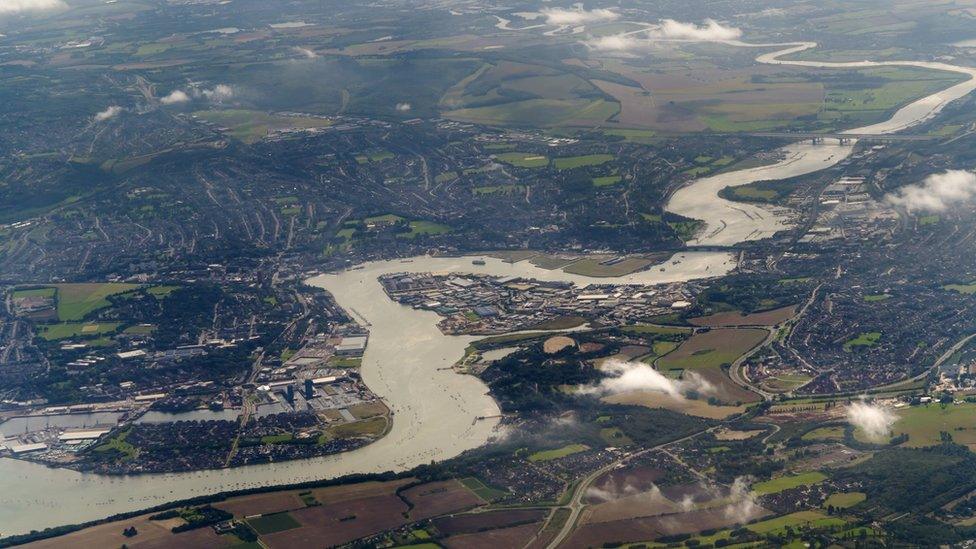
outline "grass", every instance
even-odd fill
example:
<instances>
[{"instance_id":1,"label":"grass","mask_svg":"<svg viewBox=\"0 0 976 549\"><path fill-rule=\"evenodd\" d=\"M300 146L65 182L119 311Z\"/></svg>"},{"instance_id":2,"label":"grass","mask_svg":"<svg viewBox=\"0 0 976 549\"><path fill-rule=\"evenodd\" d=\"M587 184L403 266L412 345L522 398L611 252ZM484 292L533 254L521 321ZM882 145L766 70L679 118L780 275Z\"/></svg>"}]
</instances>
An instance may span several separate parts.
<instances>
[{"instance_id":1,"label":"grass","mask_svg":"<svg viewBox=\"0 0 976 549\"><path fill-rule=\"evenodd\" d=\"M627 326L620 329L625 333L636 335L664 335L687 334L691 333L691 328L652 325L648 324L636 324L638 325Z\"/></svg>"},{"instance_id":2,"label":"grass","mask_svg":"<svg viewBox=\"0 0 976 549\"><path fill-rule=\"evenodd\" d=\"M834 517L829 517L823 513L818 511L803 511L756 523L746 526L747 529L759 534L782 534L788 526L796 531L797 527L804 526L812 528L820 528L840 526L847 524L845 520Z\"/></svg>"},{"instance_id":3,"label":"grass","mask_svg":"<svg viewBox=\"0 0 976 549\"><path fill-rule=\"evenodd\" d=\"M843 347L845 351L850 351L855 347L872 347L876 345L882 336L881 332L866 332L861 334L857 337L846 342Z\"/></svg>"},{"instance_id":4,"label":"grass","mask_svg":"<svg viewBox=\"0 0 976 549\"><path fill-rule=\"evenodd\" d=\"M294 437L291 433L282 433L284 434L270 435L264 436L260 439L262 444L282 444L287 443L292 441Z\"/></svg>"},{"instance_id":5,"label":"grass","mask_svg":"<svg viewBox=\"0 0 976 549\"><path fill-rule=\"evenodd\" d=\"M378 162L393 158L395 154L383 149L377 149L356 156L355 159L359 164L363 164L371 162Z\"/></svg>"},{"instance_id":6,"label":"grass","mask_svg":"<svg viewBox=\"0 0 976 549\"><path fill-rule=\"evenodd\" d=\"M111 438L104 443L94 448L94 451L99 453L116 452L122 455L122 459L126 460L135 458L139 455L139 450L135 446L125 441L130 431L126 430Z\"/></svg>"},{"instance_id":7,"label":"grass","mask_svg":"<svg viewBox=\"0 0 976 549\"><path fill-rule=\"evenodd\" d=\"M452 229L450 226L433 222L420 220L422 221L413 221L409 222L410 232L406 233L401 233L397 235L398 237L412 239L422 235L440 235L449 233Z\"/></svg>"},{"instance_id":8,"label":"grass","mask_svg":"<svg viewBox=\"0 0 976 549\"><path fill-rule=\"evenodd\" d=\"M275 514L249 518L246 522L260 535L264 535L298 528L302 525L288 513L284 512Z\"/></svg>"},{"instance_id":9,"label":"grass","mask_svg":"<svg viewBox=\"0 0 976 549\"><path fill-rule=\"evenodd\" d=\"M879 302L884 301L893 297L889 294L877 294L873 295L865 295L863 299L866 302Z\"/></svg>"},{"instance_id":10,"label":"grass","mask_svg":"<svg viewBox=\"0 0 976 549\"><path fill-rule=\"evenodd\" d=\"M835 508L848 508L862 502L866 499L866 494L862 492L841 492L832 494L828 497L824 503L824 507L831 506Z\"/></svg>"},{"instance_id":11,"label":"grass","mask_svg":"<svg viewBox=\"0 0 976 549\"><path fill-rule=\"evenodd\" d=\"M275 115L259 111L236 109L197 111L192 115L217 125L228 128L228 134L232 137L247 144L253 144L262 139L272 131L294 128L299 129L324 128L333 125L331 120L323 118L299 116L285 116Z\"/></svg>"},{"instance_id":12,"label":"grass","mask_svg":"<svg viewBox=\"0 0 976 549\"><path fill-rule=\"evenodd\" d=\"M39 325L39 336L45 340L52 341L76 337L88 337L101 335L114 332L117 330L121 323L115 322L93 323L68 322L50 325Z\"/></svg>"},{"instance_id":13,"label":"grass","mask_svg":"<svg viewBox=\"0 0 976 549\"><path fill-rule=\"evenodd\" d=\"M555 460L588 450L589 450L589 447L583 444L571 444L559 448L541 451L532 454L527 458L532 462L541 462Z\"/></svg>"},{"instance_id":14,"label":"grass","mask_svg":"<svg viewBox=\"0 0 976 549\"><path fill-rule=\"evenodd\" d=\"M554 167L561 170L572 169L589 166L597 166L614 160L614 155L608 154L592 154L590 155L574 156L570 157L554 158L553 163Z\"/></svg>"},{"instance_id":15,"label":"grass","mask_svg":"<svg viewBox=\"0 0 976 549\"><path fill-rule=\"evenodd\" d=\"M14 290L12 294L13 299L19 299L33 297L41 297L54 298L56 291L56 289L52 287L46 287L42 288Z\"/></svg>"},{"instance_id":16,"label":"grass","mask_svg":"<svg viewBox=\"0 0 976 549\"><path fill-rule=\"evenodd\" d=\"M359 368L362 363L362 357L333 357L328 363L330 367L343 368Z\"/></svg>"},{"instance_id":17,"label":"grass","mask_svg":"<svg viewBox=\"0 0 976 549\"><path fill-rule=\"evenodd\" d=\"M527 168L539 168L548 166L549 162L548 157L534 153L514 152L509 152L496 155L498 160L516 167Z\"/></svg>"},{"instance_id":18,"label":"grass","mask_svg":"<svg viewBox=\"0 0 976 549\"><path fill-rule=\"evenodd\" d=\"M446 118L475 123L491 125L506 125L524 127L591 126L600 124L618 113L620 109L619 103L600 99L593 100L583 99L531 99L490 106L458 109L442 113Z\"/></svg>"},{"instance_id":19,"label":"grass","mask_svg":"<svg viewBox=\"0 0 976 549\"><path fill-rule=\"evenodd\" d=\"M752 490L756 493L761 495L774 494L802 486L808 486L820 483L827 478L824 474L815 471L800 474L780 477L768 481L757 483L752 486Z\"/></svg>"},{"instance_id":20,"label":"grass","mask_svg":"<svg viewBox=\"0 0 976 549\"><path fill-rule=\"evenodd\" d=\"M621 176L617 175L613 175L609 176L602 176L593 178L592 181L593 185L597 187L603 187L615 185L621 182L622 180Z\"/></svg>"},{"instance_id":21,"label":"grass","mask_svg":"<svg viewBox=\"0 0 976 549\"><path fill-rule=\"evenodd\" d=\"M360 421L338 425L329 430L337 437L344 438L364 436L377 436L383 433L387 429L388 421L385 416L380 416Z\"/></svg>"},{"instance_id":22,"label":"grass","mask_svg":"<svg viewBox=\"0 0 976 549\"><path fill-rule=\"evenodd\" d=\"M951 284L943 286L944 290L957 292L962 294L971 295L976 294L976 282L968 284Z\"/></svg>"},{"instance_id":23,"label":"grass","mask_svg":"<svg viewBox=\"0 0 976 549\"><path fill-rule=\"evenodd\" d=\"M91 313L112 305L106 298L140 288L137 284L114 283L82 283L78 284L61 284L55 285L57 292L57 312L59 320L64 322L81 320Z\"/></svg>"},{"instance_id":24,"label":"grass","mask_svg":"<svg viewBox=\"0 0 976 549\"><path fill-rule=\"evenodd\" d=\"M460 480L463 485L473 492L479 497L486 501L491 502L507 495L508 492L492 488L484 484L482 481L475 477L467 477Z\"/></svg>"},{"instance_id":25,"label":"grass","mask_svg":"<svg viewBox=\"0 0 976 549\"><path fill-rule=\"evenodd\" d=\"M145 290L151 295L152 295L158 299L164 298L170 295L174 291L180 288L179 286L167 285L161 285L157 286L153 286Z\"/></svg>"},{"instance_id":26,"label":"grass","mask_svg":"<svg viewBox=\"0 0 976 549\"><path fill-rule=\"evenodd\" d=\"M976 448L976 404L970 403L944 405L936 404L909 407L898 410L899 418L892 428L892 435L908 434L909 439L904 445L911 447L935 446L941 443L941 432L948 432L953 438L954 442ZM859 440L867 441L862 432L856 430L855 437Z\"/></svg>"}]
</instances>

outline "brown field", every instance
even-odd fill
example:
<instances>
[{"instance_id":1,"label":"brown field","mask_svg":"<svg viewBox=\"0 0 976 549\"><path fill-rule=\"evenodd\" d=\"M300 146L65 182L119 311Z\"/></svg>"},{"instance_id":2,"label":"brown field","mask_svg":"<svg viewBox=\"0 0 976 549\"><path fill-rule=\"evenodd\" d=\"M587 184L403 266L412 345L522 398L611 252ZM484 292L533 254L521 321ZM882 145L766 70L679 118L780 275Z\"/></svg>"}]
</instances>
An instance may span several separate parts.
<instances>
[{"instance_id":1,"label":"brown field","mask_svg":"<svg viewBox=\"0 0 976 549\"><path fill-rule=\"evenodd\" d=\"M481 532L491 529L505 528L528 523L534 523L542 521L548 513L544 510L528 509L514 509L493 512L465 514L440 518L433 521L435 527L446 536L454 536Z\"/></svg>"},{"instance_id":2,"label":"brown field","mask_svg":"<svg viewBox=\"0 0 976 549\"><path fill-rule=\"evenodd\" d=\"M361 483L323 488L313 490L313 494L317 500L323 504L337 503L355 499L384 495L394 494L399 487L413 482L417 479L408 478L388 482L372 481Z\"/></svg>"},{"instance_id":3,"label":"brown field","mask_svg":"<svg viewBox=\"0 0 976 549\"><path fill-rule=\"evenodd\" d=\"M587 494L586 502L593 503L608 500L607 496L614 500L613 494L631 490L642 492L649 490L654 487L656 482L666 474L664 470L649 466L640 465L618 469L614 469L598 479L591 485L599 492Z\"/></svg>"},{"instance_id":4,"label":"brown field","mask_svg":"<svg viewBox=\"0 0 976 549\"><path fill-rule=\"evenodd\" d=\"M305 507L303 501L297 496L297 492L276 492L237 497L215 504L213 506L233 514L237 517L244 517L262 514L269 514L293 510Z\"/></svg>"},{"instance_id":5,"label":"brown field","mask_svg":"<svg viewBox=\"0 0 976 549\"><path fill-rule=\"evenodd\" d=\"M349 407L348 409L351 414L358 419L364 419L387 414L389 410L381 401L377 400L378 401L360 403Z\"/></svg>"},{"instance_id":6,"label":"brown field","mask_svg":"<svg viewBox=\"0 0 976 549\"><path fill-rule=\"evenodd\" d=\"M568 347L572 347L576 345L576 341L571 338L566 336L555 336L546 340L543 345L543 349L546 354L554 354Z\"/></svg>"},{"instance_id":7,"label":"brown field","mask_svg":"<svg viewBox=\"0 0 976 549\"><path fill-rule=\"evenodd\" d=\"M666 120L662 120L662 116L666 111L662 108L658 109L654 96L642 88L637 88L595 79L593 83L603 91L616 99L621 104L621 110L617 120L620 127L631 127L644 128L665 126Z\"/></svg>"},{"instance_id":8,"label":"brown field","mask_svg":"<svg viewBox=\"0 0 976 549\"><path fill-rule=\"evenodd\" d=\"M603 401L613 404L631 405L665 409L698 417L714 419L724 419L744 411L746 406L718 406L709 404L706 400L677 399L660 392L650 391L631 391L603 397Z\"/></svg>"},{"instance_id":9,"label":"brown field","mask_svg":"<svg viewBox=\"0 0 976 549\"><path fill-rule=\"evenodd\" d=\"M296 547L324 547L342 544L406 524L408 520L403 515L408 509L407 505L394 494L361 498L350 501L332 503L298 510L290 513L303 527L262 536L262 541L271 549L292 549Z\"/></svg>"},{"instance_id":10,"label":"brown field","mask_svg":"<svg viewBox=\"0 0 976 549\"><path fill-rule=\"evenodd\" d=\"M610 522L675 513L681 510L679 505L664 497L657 489L594 505L588 509L585 518L586 524L595 523Z\"/></svg>"},{"instance_id":11,"label":"brown field","mask_svg":"<svg viewBox=\"0 0 976 549\"><path fill-rule=\"evenodd\" d=\"M707 316L690 319L689 323L698 326L721 327L748 326L774 326L780 324L793 317L796 313L796 306L792 305L781 308L744 315L735 311L719 313Z\"/></svg>"},{"instance_id":12,"label":"brown field","mask_svg":"<svg viewBox=\"0 0 976 549\"><path fill-rule=\"evenodd\" d=\"M730 380L722 368L722 364L730 364L762 342L769 333L763 329L743 329L721 328L695 334L676 349L658 360L656 365L661 371L674 370L686 370L696 372L718 389L715 396L726 402L738 402L745 403L760 400L758 395L740 387Z\"/></svg>"},{"instance_id":13,"label":"brown field","mask_svg":"<svg viewBox=\"0 0 976 549\"><path fill-rule=\"evenodd\" d=\"M662 536L697 532L709 529L717 529L733 525L737 520L726 515L724 508L665 515L656 517L631 519L607 522L586 524L577 529L563 547L578 548L599 547L608 542L635 542L651 540ZM758 518L770 514L765 509L757 508L750 519Z\"/></svg>"},{"instance_id":14,"label":"brown field","mask_svg":"<svg viewBox=\"0 0 976 549\"><path fill-rule=\"evenodd\" d=\"M407 489L400 494L404 499L415 506L410 512L411 520L419 520L436 516L447 513L462 511L486 503L456 480L446 481L429 483Z\"/></svg>"},{"instance_id":15,"label":"brown field","mask_svg":"<svg viewBox=\"0 0 976 549\"><path fill-rule=\"evenodd\" d=\"M172 524L167 521L149 521L148 514L130 519L98 525L61 536L32 543L25 546L34 549L59 549L67 547L88 548L108 548L126 545L131 548L151 549L158 548L201 549L224 545L224 541L209 528L198 529L179 534L173 534L170 530ZM131 538L124 537L121 531L134 526L139 534Z\"/></svg>"},{"instance_id":16,"label":"brown field","mask_svg":"<svg viewBox=\"0 0 976 549\"><path fill-rule=\"evenodd\" d=\"M542 525L539 523L525 525L451 537L442 542L448 549L494 549L512 547L523 547L536 533Z\"/></svg>"},{"instance_id":17,"label":"brown field","mask_svg":"<svg viewBox=\"0 0 976 549\"><path fill-rule=\"evenodd\" d=\"M741 431L726 429L721 429L714 432L714 435L717 440L726 441L731 441L746 440L756 436L765 432L766 431L760 430Z\"/></svg>"}]
</instances>

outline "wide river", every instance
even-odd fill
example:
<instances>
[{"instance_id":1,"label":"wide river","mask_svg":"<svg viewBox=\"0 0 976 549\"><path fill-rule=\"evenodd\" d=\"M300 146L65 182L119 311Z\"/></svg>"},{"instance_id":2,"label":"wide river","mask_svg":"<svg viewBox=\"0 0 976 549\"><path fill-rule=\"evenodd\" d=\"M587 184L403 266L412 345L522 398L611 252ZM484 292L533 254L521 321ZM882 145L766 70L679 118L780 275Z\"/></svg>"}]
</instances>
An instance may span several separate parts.
<instances>
[{"instance_id":1,"label":"wide river","mask_svg":"<svg viewBox=\"0 0 976 549\"><path fill-rule=\"evenodd\" d=\"M106 516L216 492L337 477L345 474L405 470L422 463L449 458L489 441L498 420L475 418L495 415L499 411L479 379L456 374L450 368L473 338L442 335L436 327L437 315L395 304L384 295L376 277L390 272L464 272L578 282L659 283L720 276L736 266L732 255L719 252L688 252L646 271L615 279L594 279L538 268L526 262L511 264L487 257L485 266L472 265L472 258L442 258L420 257L407 261L374 262L354 270L318 276L309 282L331 291L340 305L370 327L371 335L362 366L363 380L389 404L395 415L392 431L380 441L353 452L323 458L190 473L115 477L79 473L11 459L0 459L0 536L97 519ZM716 193L726 186L790 177L830 167L849 155L853 147L834 142L823 145L796 144L783 149L785 160L774 165L704 178L676 192L667 207L671 211L708 223L698 244L728 244L764 237L785 226L786 218L767 209L723 201ZM897 112L888 122L849 131L854 134L891 133L928 119L950 102L976 90L976 81L970 80L910 104ZM758 56L758 62L827 68L856 68L890 65L908 65L976 75L976 70L937 63L909 62L871 63L827 63L779 60L781 56L814 47L810 43L759 45L731 42L738 47L787 47L777 52Z\"/></svg>"}]
</instances>

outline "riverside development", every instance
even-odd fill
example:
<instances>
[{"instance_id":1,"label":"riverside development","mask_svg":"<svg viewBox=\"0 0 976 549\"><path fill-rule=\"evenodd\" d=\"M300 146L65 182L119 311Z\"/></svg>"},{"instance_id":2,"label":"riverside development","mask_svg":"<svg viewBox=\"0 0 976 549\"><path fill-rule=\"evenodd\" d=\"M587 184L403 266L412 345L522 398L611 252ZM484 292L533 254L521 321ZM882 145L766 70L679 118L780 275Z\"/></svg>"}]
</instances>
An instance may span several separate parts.
<instances>
[{"instance_id":1,"label":"riverside development","mask_svg":"<svg viewBox=\"0 0 976 549\"><path fill-rule=\"evenodd\" d=\"M974 15L966 3L867 2L857 9L798 0L780 5L498 5L490 3L295 4L271 9L258 3L92 4L70 0L52 7L25 3L0 14L0 90L23 114L0 105L5 150L0 170L0 546L169 547L798 547L969 546L976 537L976 283L976 148L976 53L963 22ZM48 119L29 92L52 91ZM21 130L31 123L48 136L42 144Z\"/></svg>"}]
</instances>

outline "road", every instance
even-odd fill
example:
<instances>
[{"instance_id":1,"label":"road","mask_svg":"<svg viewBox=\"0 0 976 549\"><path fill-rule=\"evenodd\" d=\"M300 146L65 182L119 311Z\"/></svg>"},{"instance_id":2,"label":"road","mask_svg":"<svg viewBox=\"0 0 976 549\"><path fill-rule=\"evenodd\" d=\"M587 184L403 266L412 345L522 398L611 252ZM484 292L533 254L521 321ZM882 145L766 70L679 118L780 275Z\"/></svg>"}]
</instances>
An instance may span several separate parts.
<instances>
[{"instance_id":1,"label":"road","mask_svg":"<svg viewBox=\"0 0 976 549\"><path fill-rule=\"evenodd\" d=\"M721 424L695 432L684 437L627 455L591 473L577 484L573 495L568 505L570 514L560 531L547 546L547 549L555 549L565 541L575 528L582 512L585 507L583 500L590 486L596 479L633 459L653 452L662 450L669 446L686 441L718 428ZM549 517L555 516L555 510Z\"/></svg>"}]
</instances>

